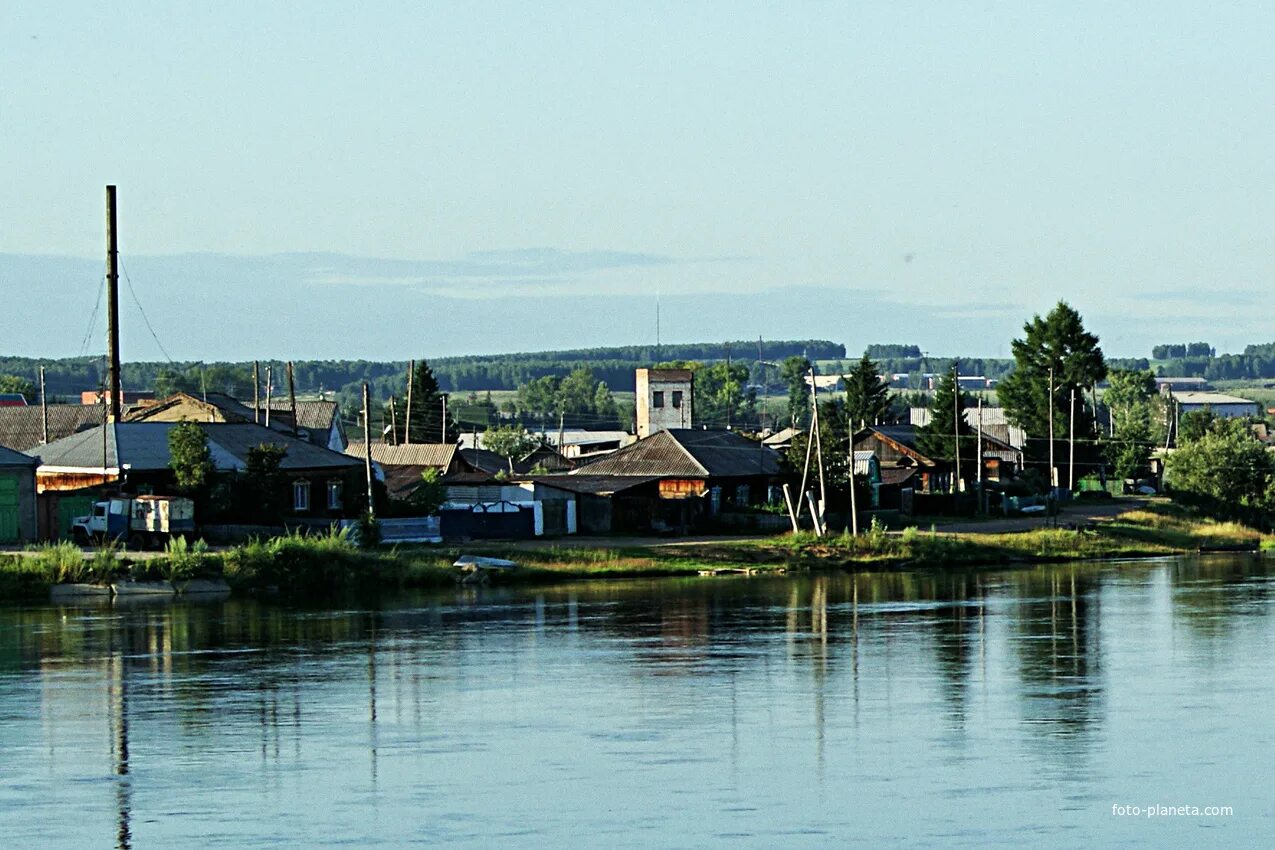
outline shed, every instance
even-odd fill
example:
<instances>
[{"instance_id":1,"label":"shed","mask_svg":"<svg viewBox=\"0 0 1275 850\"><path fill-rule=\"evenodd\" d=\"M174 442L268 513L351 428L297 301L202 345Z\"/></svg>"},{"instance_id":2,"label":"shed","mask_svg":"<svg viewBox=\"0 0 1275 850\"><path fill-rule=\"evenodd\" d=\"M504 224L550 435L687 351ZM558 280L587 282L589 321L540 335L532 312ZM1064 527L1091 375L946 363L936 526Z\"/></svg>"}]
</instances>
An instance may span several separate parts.
<instances>
[{"instance_id":1,"label":"shed","mask_svg":"<svg viewBox=\"0 0 1275 850\"><path fill-rule=\"evenodd\" d=\"M0 445L0 545L12 545L34 541L37 536L37 507L35 471L40 461L36 458Z\"/></svg>"}]
</instances>

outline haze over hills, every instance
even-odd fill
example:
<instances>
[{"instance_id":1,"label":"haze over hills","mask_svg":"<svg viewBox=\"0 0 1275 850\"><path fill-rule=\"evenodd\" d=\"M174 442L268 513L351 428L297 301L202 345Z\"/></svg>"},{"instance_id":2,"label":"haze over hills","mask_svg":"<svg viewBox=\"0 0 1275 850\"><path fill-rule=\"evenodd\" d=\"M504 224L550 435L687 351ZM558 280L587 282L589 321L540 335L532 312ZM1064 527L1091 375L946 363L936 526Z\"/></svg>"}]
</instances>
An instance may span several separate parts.
<instances>
[{"instance_id":1,"label":"haze over hills","mask_svg":"<svg viewBox=\"0 0 1275 850\"><path fill-rule=\"evenodd\" d=\"M750 260L726 258L687 260L639 253L538 249L473 254L451 261L394 260L329 253L299 253L250 256L191 254L124 257L121 302L123 345L127 360L239 360L259 357L396 359L650 343L656 338L656 301L660 303L661 337L665 342L713 339L826 338L844 342L851 353L877 342L910 341L933 353L1005 358L1024 321L1068 293L971 293L968 303L927 302L926 289L912 282L914 262L902 263L896 281L844 286L731 287L729 270ZM20 309L0 312L0 354L57 357L96 353L102 349L103 310L98 302L103 272L99 259L0 253L0 290L16 299ZM1072 298L1111 356L1146 356L1151 346L1167 339L1209 339L1222 352L1268 336L1248 295L1168 293L1135 315L1117 303ZM148 329L137 303L142 304L155 336Z\"/></svg>"}]
</instances>

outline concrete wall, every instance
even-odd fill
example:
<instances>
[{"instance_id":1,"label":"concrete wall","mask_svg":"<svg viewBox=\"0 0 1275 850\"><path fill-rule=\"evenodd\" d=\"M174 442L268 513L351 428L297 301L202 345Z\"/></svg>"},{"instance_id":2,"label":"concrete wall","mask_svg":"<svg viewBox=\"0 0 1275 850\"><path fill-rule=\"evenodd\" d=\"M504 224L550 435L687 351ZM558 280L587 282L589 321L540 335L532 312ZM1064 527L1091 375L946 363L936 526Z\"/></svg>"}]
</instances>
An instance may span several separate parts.
<instances>
[{"instance_id":1,"label":"concrete wall","mask_svg":"<svg viewBox=\"0 0 1275 850\"><path fill-rule=\"evenodd\" d=\"M644 438L657 431L680 428L691 428L693 420L693 375L689 370L641 368L636 370L636 392L635 396L637 431L638 438Z\"/></svg>"}]
</instances>

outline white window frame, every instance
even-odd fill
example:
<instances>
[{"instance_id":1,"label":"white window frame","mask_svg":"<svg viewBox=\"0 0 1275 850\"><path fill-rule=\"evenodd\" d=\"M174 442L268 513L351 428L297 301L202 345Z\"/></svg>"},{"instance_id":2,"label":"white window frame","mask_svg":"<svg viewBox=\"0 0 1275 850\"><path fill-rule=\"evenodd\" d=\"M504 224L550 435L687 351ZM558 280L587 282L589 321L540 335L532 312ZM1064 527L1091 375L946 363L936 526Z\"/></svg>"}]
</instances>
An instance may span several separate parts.
<instances>
[{"instance_id":1,"label":"white window frame","mask_svg":"<svg viewBox=\"0 0 1275 850\"><path fill-rule=\"evenodd\" d=\"M310 509L310 481L303 479L298 479L293 481L293 510L298 513L303 512L308 512Z\"/></svg>"}]
</instances>

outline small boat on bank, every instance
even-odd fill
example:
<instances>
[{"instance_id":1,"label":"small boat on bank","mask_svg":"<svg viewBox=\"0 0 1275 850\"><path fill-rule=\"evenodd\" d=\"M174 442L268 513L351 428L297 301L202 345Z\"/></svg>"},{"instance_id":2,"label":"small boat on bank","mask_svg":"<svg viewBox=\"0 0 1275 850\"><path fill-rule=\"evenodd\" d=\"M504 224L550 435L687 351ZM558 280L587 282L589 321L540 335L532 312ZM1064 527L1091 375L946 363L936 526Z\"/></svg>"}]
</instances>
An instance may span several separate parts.
<instances>
[{"instance_id":1,"label":"small boat on bank","mask_svg":"<svg viewBox=\"0 0 1275 850\"><path fill-rule=\"evenodd\" d=\"M462 584L475 584L488 582L491 573L507 572L517 568L517 563L511 560L481 556L467 556L460 556L452 565L457 571L457 581Z\"/></svg>"}]
</instances>

